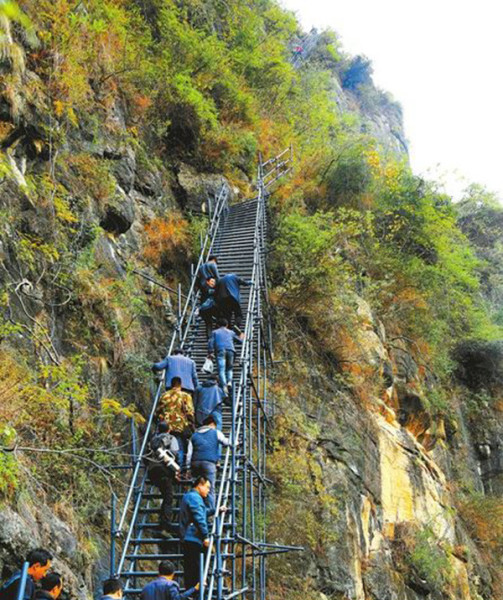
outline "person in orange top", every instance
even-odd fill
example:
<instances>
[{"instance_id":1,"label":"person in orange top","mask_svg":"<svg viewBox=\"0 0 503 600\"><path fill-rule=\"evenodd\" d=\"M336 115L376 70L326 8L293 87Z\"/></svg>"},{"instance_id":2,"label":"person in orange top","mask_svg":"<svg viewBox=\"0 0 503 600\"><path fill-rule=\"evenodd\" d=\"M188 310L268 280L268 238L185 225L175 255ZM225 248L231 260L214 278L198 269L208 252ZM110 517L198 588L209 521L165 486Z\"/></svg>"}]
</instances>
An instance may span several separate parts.
<instances>
[{"instance_id":1,"label":"person in orange top","mask_svg":"<svg viewBox=\"0 0 503 600\"><path fill-rule=\"evenodd\" d=\"M188 440L194 430L194 409L192 397L189 393L182 391L182 382L180 377L174 377L171 381L171 388L160 397L157 413L159 419L167 423L169 432L177 438L179 445L180 459L182 464L187 448Z\"/></svg>"}]
</instances>

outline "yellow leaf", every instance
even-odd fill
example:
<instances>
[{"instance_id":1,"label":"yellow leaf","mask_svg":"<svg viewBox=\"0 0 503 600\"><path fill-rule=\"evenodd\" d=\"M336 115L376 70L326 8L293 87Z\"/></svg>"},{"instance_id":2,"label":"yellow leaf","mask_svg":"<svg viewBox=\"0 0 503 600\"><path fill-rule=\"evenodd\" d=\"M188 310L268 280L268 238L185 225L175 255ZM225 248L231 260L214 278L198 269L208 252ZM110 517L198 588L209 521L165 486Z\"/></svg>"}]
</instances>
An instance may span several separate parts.
<instances>
[{"instance_id":1,"label":"yellow leaf","mask_svg":"<svg viewBox=\"0 0 503 600\"><path fill-rule=\"evenodd\" d=\"M63 101L59 100L54 100L54 108L55 112L58 117L61 117L63 113L65 108L65 104Z\"/></svg>"}]
</instances>

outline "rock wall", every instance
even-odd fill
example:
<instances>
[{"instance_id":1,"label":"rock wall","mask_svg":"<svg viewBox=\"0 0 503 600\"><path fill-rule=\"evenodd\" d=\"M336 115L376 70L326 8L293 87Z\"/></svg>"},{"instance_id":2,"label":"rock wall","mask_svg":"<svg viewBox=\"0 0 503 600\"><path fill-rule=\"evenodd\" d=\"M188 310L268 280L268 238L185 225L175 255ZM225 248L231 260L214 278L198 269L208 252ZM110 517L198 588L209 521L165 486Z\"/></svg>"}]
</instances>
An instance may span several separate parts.
<instances>
[{"instance_id":1,"label":"rock wall","mask_svg":"<svg viewBox=\"0 0 503 600\"><path fill-rule=\"evenodd\" d=\"M67 514L65 519L56 515L53 508L41 503L37 506L21 500L15 508L7 507L0 510L0 571L3 580L17 569L29 549L40 547L50 548L54 556L53 569L63 576L65 592L69 597L84 600L93 597L93 590L99 590L99 584L108 574L108 566L106 561L107 549L105 541L99 536L94 537L94 544L92 548L83 546L84 537L78 535L74 529L76 523Z\"/></svg>"},{"instance_id":2,"label":"rock wall","mask_svg":"<svg viewBox=\"0 0 503 600\"><path fill-rule=\"evenodd\" d=\"M318 517L313 532L316 544L305 537L306 554L288 559L290 569L308 573L311 581L303 593L309 597L334 598L338 600L475 600L496 598L488 593L492 578L457 512L454 481L460 478L455 466L462 462L474 486L482 487L480 463L473 452L474 440L465 432L451 433L451 441L446 441L445 429L434 424L425 407L426 384L415 361L412 349L405 346L393 351L388 346L383 325L373 321L370 308L359 298L360 326L352 330L353 346L340 346L341 357L352 354L355 363L381 385L365 396L341 387L330 374L330 364L324 372L319 363L309 371L298 371L302 357L294 352L287 353L290 366L280 368L277 384L281 390L287 384L291 394L280 403L280 412L288 416L300 409L306 418L302 436L307 436L314 462L304 469L316 471L323 492L309 496L310 477L304 483L306 528L308 514L313 510ZM299 442L299 430L294 428L288 437L281 437L280 444L290 444L287 454L293 455ZM281 470L285 468L278 451L272 458L275 481L281 482ZM272 511L271 522L280 518L278 512L284 509L285 497L280 495ZM336 510L330 510L326 497L336 500ZM472 465L467 454L475 461Z\"/></svg>"},{"instance_id":3,"label":"rock wall","mask_svg":"<svg viewBox=\"0 0 503 600\"><path fill-rule=\"evenodd\" d=\"M10 385L15 394L33 382L28 377L38 368L66 365L76 354L84 358L79 384L89 386L89 407L76 406L90 422L82 437L100 429L100 417L93 421L92 409L100 406L105 399L118 399L119 410L131 404L141 417L150 410L149 364L165 355L167 341L176 319L173 308L177 297L165 286L187 281L192 257L192 233L186 234L177 264L169 264L162 287L139 275L139 271L156 281L162 278L155 266L142 256L148 241L148 223L186 216L186 225L193 214L208 215L211 201L228 182L220 174L199 172L188 164L174 160L167 164L159 159L145 141L130 136L127 106L121 101L119 92L107 103L96 102L96 115L79 115L79 126L66 128L62 122L56 122L44 94L33 98L30 83L36 83L35 89L42 90L45 84L29 67L25 46L11 34L11 23L2 16L0 30L23 59L23 68L11 78L13 66L7 55L0 56L0 72L7 77L0 84L0 141L2 152L0 187L0 286L2 294L2 326L10 322L21 324L14 335L1 334L2 350L10 353L24 366L23 359L28 356L30 370L22 384L1 382L0 415L0 436L4 433L3 411L9 402ZM109 489L105 489L90 518L71 510L64 497L58 497L57 486L34 456L18 453L23 484L0 508L0 579L5 580L22 562L30 549L41 546L54 553L54 569L62 573L69 597L83 599L101 595L101 581L108 575ZM36 240L35 245L59 243L47 261L34 249L33 265L19 255L19 239ZM26 435L35 446L66 445L61 439L47 441L35 421L19 425L19 435ZM75 228L62 243L49 197L63 200L65 224ZM112 448L115 440L129 440L130 422L121 412L116 419L114 438L102 440ZM74 276L80 260L87 262L88 278L85 282ZM114 303L117 283L128 298ZM38 345L34 328L41 332L46 346ZM89 483L92 487L96 473L89 473ZM137 307L128 319L128 311L135 303ZM49 179L51 192L42 187ZM67 277L58 287L60 273ZM61 261L55 267L54 255Z\"/></svg>"}]
</instances>

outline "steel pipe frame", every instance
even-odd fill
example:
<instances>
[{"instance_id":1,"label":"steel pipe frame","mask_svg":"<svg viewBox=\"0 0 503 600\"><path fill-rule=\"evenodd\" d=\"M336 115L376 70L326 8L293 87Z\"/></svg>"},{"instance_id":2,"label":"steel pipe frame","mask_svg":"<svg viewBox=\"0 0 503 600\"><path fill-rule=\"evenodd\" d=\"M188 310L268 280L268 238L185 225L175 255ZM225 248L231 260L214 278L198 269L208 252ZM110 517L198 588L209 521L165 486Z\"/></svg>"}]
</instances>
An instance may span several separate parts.
<instances>
[{"instance_id":1,"label":"steel pipe frame","mask_svg":"<svg viewBox=\"0 0 503 600\"><path fill-rule=\"evenodd\" d=\"M267 482L266 471L266 447L268 416L267 383L272 362L271 329L267 317L269 310L263 315L263 303L268 310L267 279L265 266L267 217L265 207L268 194L267 187L291 170L292 150L290 146L278 156L264 163L260 160L258 168L258 197L255 227L252 284L246 315L245 337L240 356L241 372L233 403L231 445L226 451L216 503L217 515L224 504L231 500L231 513L232 533L226 541L223 537L224 519L216 519L210 535L210 544L203 577L207 581L205 600L222 600L247 593L250 598L264 600L266 596L266 556L271 553L286 552L286 549L263 551L266 538L267 497L264 487ZM231 595L222 595L222 581L228 559L231 563ZM240 526L242 533L238 534L239 525L236 501L239 487L241 502ZM241 559L240 589L235 591L237 583L236 562ZM265 176L275 175L271 181L264 182L264 167L271 164L275 165ZM225 548L212 555L213 546L222 544ZM251 569L243 557L251 557ZM290 153L288 160L280 160L286 153ZM238 544L241 548L241 554L235 552ZM247 554L246 547L252 547L251 553ZM237 445L241 444L241 452L237 452Z\"/></svg>"},{"instance_id":2,"label":"steel pipe frame","mask_svg":"<svg viewBox=\"0 0 503 600\"><path fill-rule=\"evenodd\" d=\"M134 467L118 526L115 529L115 522L111 528L111 536L115 538L121 537L123 531L129 515L131 500L136 495L133 512L116 573L117 577L121 575L128 552L128 548L136 525L141 498L145 485L145 474L140 484L138 484L142 461L150 434L158 402L165 385L163 371L154 399L140 449L136 455ZM172 336L168 349L167 355L171 355L178 337L179 345L183 348L190 329L194 323L199 293L196 287L196 278L194 275L183 310L179 316L177 327ZM223 185L218 196L206 235L203 241L200 255L195 271L196 276L201 265L205 262L212 251L216 236L228 207L228 192L227 187ZM111 552L110 563L115 562L115 540L111 545ZM114 502L114 522L115 520L116 502ZM135 554L139 545L135 544ZM183 328L184 334L180 335ZM181 294L177 297L181 300Z\"/></svg>"},{"instance_id":3,"label":"steel pipe frame","mask_svg":"<svg viewBox=\"0 0 503 600\"><path fill-rule=\"evenodd\" d=\"M267 496L263 487L268 481L266 474L266 448L269 401L267 395L267 383L270 367L273 363L271 326L268 318L269 308L265 262L267 217L266 212L267 188L290 171L293 157L290 146L280 154L264 163L260 157L258 169L258 197L256 209L252 282L246 315L245 338L240 356L241 372L233 403L231 445L226 451L216 505L217 511L231 498L231 516L230 524L225 515L215 519L210 536L210 544L202 570L201 599L227 600L247 593L255 600L266 600L266 554L288 551L271 543L274 550L266 551L262 550L266 545L266 524ZM126 584L128 589L136 564L136 558L143 531L136 532L139 510L146 483L145 473L138 486L141 462L152 425L155 412L164 384L164 373L155 395L145 434L139 451L136 455L133 475L117 529L112 525L112 538L119 537L124 528L133 494L135 499L133 512L116 575L131 573ZM169 345L168 356L173 351L176 338L184 348L193 329L199 293L196 289L196 276L199 268L210 253L227 207L227 193L223 186L210 218L210 226L203 241L200 255L183 310L180 302L182 295L179 290L178 325ZM223 596L223 581L227 560L231 560L232 588L230 594ZM241 559L241 587L236 591L236 563ZM224 536L224 528L231 524L231 535ZM264 176L264 167L271 164L275 166ZM238 496L242 507L238 522ZM242 450L238 454L237 447L242 437ZM129 571L124 571L125 560L129 561ZM251 571L245 558L251 556ZM238 543L241 547L241 556L236 553ZM129 544L133 544L134 552L128 552ZM250 556L246 552L247 547L253 548ZM243 535L237 534L240 526ZM289 152L289 158L281 160ZM251 540L246 536L249 529ZM272 175L272 180L264 181Z\"/></svg>"}]
</instances>

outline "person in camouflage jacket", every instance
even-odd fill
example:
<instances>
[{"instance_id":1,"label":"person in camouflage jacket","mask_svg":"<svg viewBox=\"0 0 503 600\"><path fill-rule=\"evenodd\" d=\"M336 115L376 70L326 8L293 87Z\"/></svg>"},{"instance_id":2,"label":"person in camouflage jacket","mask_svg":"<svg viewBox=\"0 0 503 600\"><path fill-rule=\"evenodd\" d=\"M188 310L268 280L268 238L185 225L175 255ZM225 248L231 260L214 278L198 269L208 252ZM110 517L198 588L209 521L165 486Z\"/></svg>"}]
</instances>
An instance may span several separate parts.
<instances>
[{"instance_id":1,"label":"person in camouflage jacket","mask_svg":"<svg viewBox=\"0 0 503 600\"><path fill-rule=\"evenodd\" d=\"M187 450L188 440L194 430L194 409L192 397L189 393L182 391L182 383L180 377L173 377L171 384L171 388L163 394L159 400L159 405L157 411L158 418L167 423L169 430L177 439L179 444L180 458L183 464L184 456Z\"/></svg>"}]
</instances>

